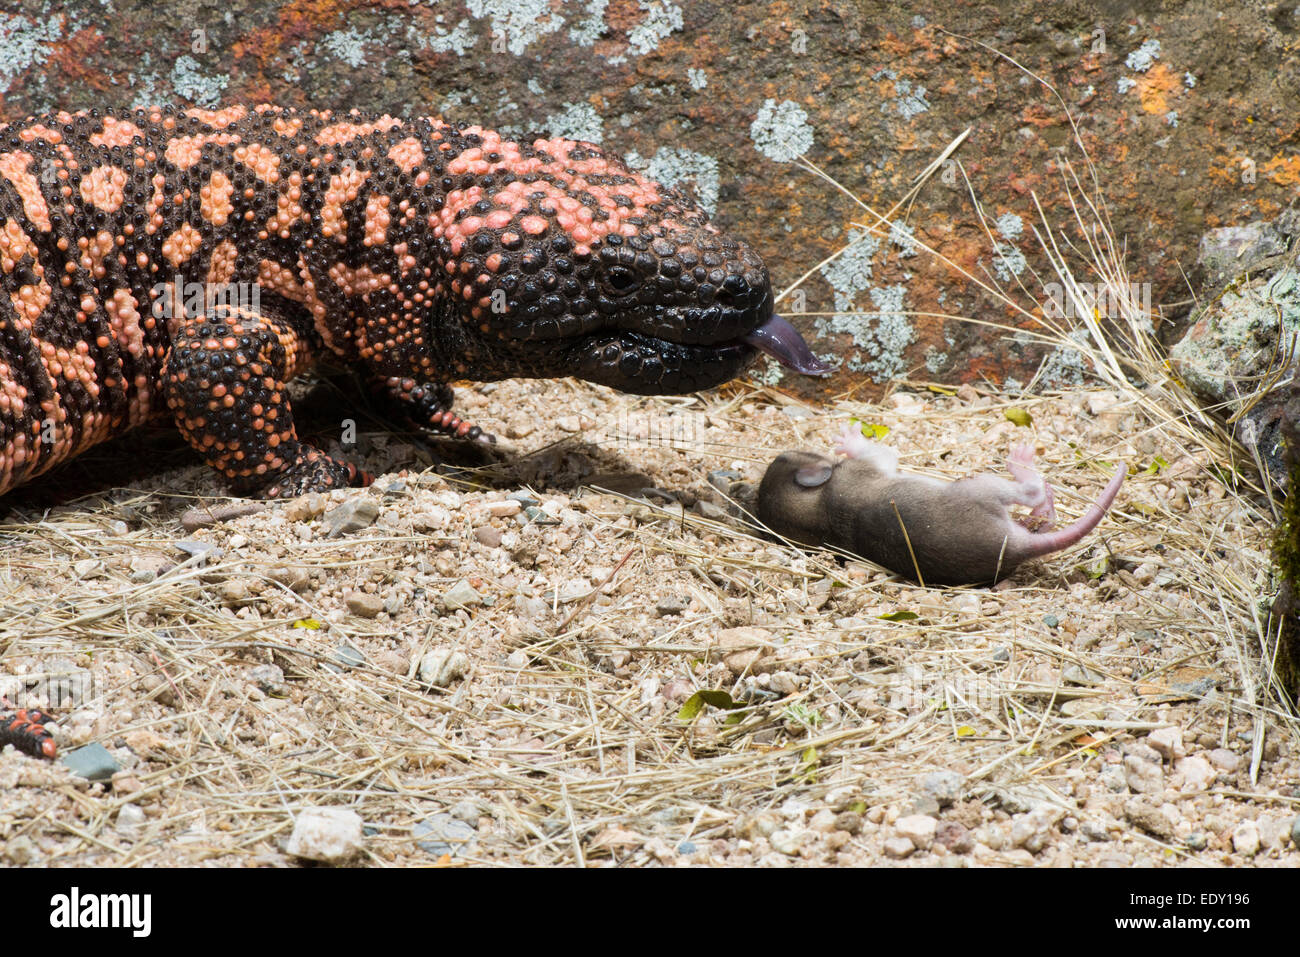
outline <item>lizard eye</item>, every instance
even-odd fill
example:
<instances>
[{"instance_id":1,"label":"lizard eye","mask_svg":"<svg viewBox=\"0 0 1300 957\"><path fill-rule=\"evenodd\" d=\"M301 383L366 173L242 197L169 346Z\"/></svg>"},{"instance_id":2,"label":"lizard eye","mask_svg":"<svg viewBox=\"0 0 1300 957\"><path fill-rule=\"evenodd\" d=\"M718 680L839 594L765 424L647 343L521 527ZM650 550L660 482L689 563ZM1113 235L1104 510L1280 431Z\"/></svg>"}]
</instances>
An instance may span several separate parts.
<instances>
[{"instance_id":1,"label":"lizard eye","mask_svg":"<svg viewBox=\"0 0 1300 957\"><path fill-rule=\"evenodd\" d=\"M607 282L617 295L631 291L636 285L636 277L632 272L622 267L615 267L607 274Z\"/></svg>"}]
</instances>

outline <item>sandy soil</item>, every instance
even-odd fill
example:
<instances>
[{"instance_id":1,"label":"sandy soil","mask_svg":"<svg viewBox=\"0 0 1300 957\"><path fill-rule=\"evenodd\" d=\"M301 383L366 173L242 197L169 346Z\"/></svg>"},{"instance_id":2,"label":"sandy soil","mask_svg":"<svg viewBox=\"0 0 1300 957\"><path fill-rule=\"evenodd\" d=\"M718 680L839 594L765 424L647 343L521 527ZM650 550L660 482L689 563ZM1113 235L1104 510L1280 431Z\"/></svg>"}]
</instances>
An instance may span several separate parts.
<instances>
[{"instance_id":1,"label":"sandy soil","mask_svg":"<svg viewBox=\"0 0 1300 957\"><path fill-rule=\"evenodd\" d=\"M1167 437L1112 394L1084 392L1016 400L980 393L897 392L882 404L803 405L772 391L737 387L703 397L637 399L580 383L510 382L459 389L461 412L501 436L508 447L489 468L438 474L416 437L365 431L351 458L384 475L372 488L304 498L222 520L223 489L195 458L170 454L140 477L45 511L17 497L0 532L0 690L51 702L61 754L98 742L119 767L108 782L90 783L61 765L6 750L0 756L0 840L10 864L288 866L311 852L313 809L346 807L336 859L371 864L801 865L1300 866L1290 832L1300 806L1297 725L1277 712L1261 661L1260 602L1269 595L1267 503L1224 486L1232 473ZM950 477L999 468L1012 444L1034 441L1065 518L1077 517L1119 459L1133 467L1117 506L1082 546L1023 567L998 589L921 589L868 565L765 540L734 519L714 482L739 494L783 448L827 448L848 417L887 426L904 468ZM1028 429L1005 418L1012 405L1033 415Z\"/></svg>"}]
</instances>

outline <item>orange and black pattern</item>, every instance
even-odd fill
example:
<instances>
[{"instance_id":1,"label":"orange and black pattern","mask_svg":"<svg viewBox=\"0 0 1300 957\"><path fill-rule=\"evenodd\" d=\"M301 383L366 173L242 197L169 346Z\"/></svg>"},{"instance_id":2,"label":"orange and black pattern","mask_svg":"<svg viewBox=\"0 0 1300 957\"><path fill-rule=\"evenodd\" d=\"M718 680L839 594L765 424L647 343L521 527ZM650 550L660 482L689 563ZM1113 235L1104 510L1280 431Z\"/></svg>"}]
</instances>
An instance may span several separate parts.
<instances>
[{"instance_id":1,"label":"orange and black pattern","mask_svg":"<svg viewBox=\"0 0 1300 957\"><path fill-rule=\"evenodd\" d=\"M450 380L576 375L632 392L667 393L703 389L736 375L755 354L743 339L771 315L772 297L765 267L751 248L720 233L697 206L592 144L544 137L515 142L488 130L417 118L291 111L265 105L208 111L154 108L122 113L51 113L0 126L0 494L90 447L152 418L171 418L199 453L239 490L275 497L366 482L367 475L298 440L285 386L326 352L356 368L418 426L470 439L483 436L451 411Z\"/></svg>"},{"instance_id":2,"label":"orange and black pattern","mask_svg":"<svg viewBox=\"0 0 1300 957\"><path fill-rule=\"evenodd\" d=\"M45 722L54 720L46 713L35 709L17 709L0 714L0 749L7 745L12 745L18 750L35 757L54 758L57 752L56 743L44 726ZM9 702L3 702L7 708Z\"/></svg>"}]
</instances>

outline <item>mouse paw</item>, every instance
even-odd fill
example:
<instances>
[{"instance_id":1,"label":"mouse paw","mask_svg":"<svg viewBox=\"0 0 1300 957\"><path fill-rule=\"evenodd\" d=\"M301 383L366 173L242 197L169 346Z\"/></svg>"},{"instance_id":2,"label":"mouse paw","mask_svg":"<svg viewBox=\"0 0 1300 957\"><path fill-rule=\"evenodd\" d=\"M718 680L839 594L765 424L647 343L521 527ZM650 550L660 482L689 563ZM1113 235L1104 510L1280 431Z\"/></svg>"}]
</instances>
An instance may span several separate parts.
<instances>
[{"instance_id":1,"label":"mouse paw","mask_svg":"<svg viewBox=\"0 0 1300 957\"><path fill-rule=\"evenodd\" d=\"M834 449L837 453L853 458L864 458L869 455L872 443L863 436L860 429L854 423L850 423L845 426L837 437Z\"/></svg>"},{"instance_id":2,"label":"mouse paw","mask_svg":"<svg viewBox=\"0 0 1300 957\"><path fill-rule=\"evenodd\" d=\"M856 460L868 463L883 473L893 475L897 469L899 455L897 450L864 437L855 425L850 424L843 430L838 438L835 450Z\"/></svg>"},{"instance_id":3,"label":"mouse paw","mask_svg":"<svg viewBox=\"0 0 1300 957\"><path fill-rule=\"evenodd\" d=\"M1008 458L1008 466L1013 465L1027 467L1032 467L1035 455L1034 450L1034 446L1029 444L1022 444L1014 447L1011 452Z\"/></svg>"}]
</instances>

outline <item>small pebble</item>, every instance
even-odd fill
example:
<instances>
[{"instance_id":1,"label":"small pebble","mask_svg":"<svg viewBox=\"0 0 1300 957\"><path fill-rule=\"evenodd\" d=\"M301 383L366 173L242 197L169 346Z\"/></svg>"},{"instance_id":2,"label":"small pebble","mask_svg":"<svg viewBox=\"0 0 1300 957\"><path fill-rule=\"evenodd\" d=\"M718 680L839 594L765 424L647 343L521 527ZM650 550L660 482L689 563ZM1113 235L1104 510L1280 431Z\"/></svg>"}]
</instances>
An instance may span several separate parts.
<instances>
[{"instance_id":1,"label":"small pebble","mask_svg":"<svg viewBox=\"0 0 1300 957\"><path fill-rule=\"evenodd\" d=\"M412 835L420 849L436 857L447 855L453 858L470 853L476 844L475 829L464 821L454 818L450 813L438 813L412 826Z\"/></svg>"},{"instance_id":2,"label":"small pebble","mask_svg":"<svg viewBox=\"0 0 1300 957\"><path fill-rule=\"evenodd\" d=\"M3 854L10 863L16 866L24 866L33 863L37 857L37 849L33 841L25 835L19 835L8 840L3 846Z\"/></svg>"},{"instance_id":3,"label":"small pebble","mask_svg":"<svg viewBox=\"0 0 1300 957\"><path fill-rule=\"evenodd\" d=\"M470 800L462 800L453 805L448 812L453 818L468 824L472 827L477 828L478 820L480 815L478 804Z\"/></svg>"},{"instance_id":4,"label":"small pebble","mask_svg":"<svg viewBox=\"0 0 1300 957\"><path fill-rule=\"evenodd\" d=\"M1259 852L1261 842L1258 828L1255 822L1249 820L1241 823L1232 831L1231 839L1234 850L1239 854L1246 857L1252 857Z\"/></svg>"},{"instance_id":5,"label":"small pebble","mask_svg":"<svg viewBox=\"0 0 1300 957\"><path fill-rule=\"evenodd\" d=\"M285 846L286 852L295 857L327 863L342 863L359 854L363 847L362 819L356 812L341 808L316 808L303 811L296 818L291 836Z\"/></svg>"},{"instance_id":6,"label":"small pebble","mask_svg":"<svg viewBox=\"0 0 1300 957\"><path fill-rule=\"evenodd\" d=\"M717 469L709 472L707 476L708 482L721 493L728 494L733 483L740 481L743 477L741 473L733 469Z\"/></svg>"},{"instance_id":7,"label":"small pebble","mask_svg":"<svg viewBox=\"0 0 1300 957\"><path fill-rule=\"evenodd\" d=\"M909 813L917 815L926 815L936 819L939 816L940 810L940 803L933 795L923 793L914 796Z\"/></svg>"},{"instance_id":8,"label":"small pebble","mask_svg":"<svg viewBox=\"0 0 1300 957\"><path fill-rule=\"evenodd\" d=\"M862 815L853 811L845 811L837 815L835 822L835 829L846 832L851 835L856 835L861 831L862 825Z\"/></svg>"},{"instance_id":9,"label":"small pebble","mask_svg":"<svg viewBox=\"0 0 1300 957\"><path fill-rule=\"evenodd\" d=\"M383 608L383 601L379 595L365 592L351 592L346 599L346 605L351 613L361 618L370 619L376 617Z\"/></svg>"},{"instance_id":10,"label":"small pebble","mask_svg":"<svg viewBox=\"0 0 1300 957\"><path fill-rule=\"evenodd\" d=\"M101 743L93 743L67 753L63 758L63 763L75 774L92 781L103 781L111 779L114 773L121 770L121 766Z\"/></svg>"},{"instance_id":11,"label":"small pebble","mask_svg":"<svg viewBox=\"0 0 1300 957\"><path fill-rule=\"evenodd\" d=\"M1216 774L1210 763L1200 756L1191 756L1176 761L1174 767L1181 780L1181 788L1188 791L1199 790L1204 790L1212 784Z\"/></svg>"},{"instance_id":12,"label":"small pebble","mask_svg":"<svg viewBox=\"0 0 1300 957\"><path fill-rule=\"evenodd\" d=\"M895 859L903 859L914 853L916 847L911 840L905 837L897 836L886 839L883 843L883 850L886 856Z\"/></svg>"},{"instance_id":13,"label":"small pebble","mask_svg":"<svg viewBox=\"0 0 1300 957\"><path fill-rule=\"evenodd\" d=\"M922 792L934 798L941 807L949 806L960 798L965 782L965 775L949 770L942 770L926 774L922 779L921 784Z\"/></svg>"},{"instance_id":14,"label":"small pebble","mask_svg":"<svg viewBox=\"0 0 1300 957\"><path fill-rule=\"evenodd\" d=\"M1174 839L1173 826L1169 819L1162 810L1141 799L1132 799L1126 803L1124 810L1125 816L1129 821L1145 831L1163 840L1168 841Z\"/></svg>"},{"instance_id":15,"label":"small pebble","mask_svg":"<svg viewBox=\"0 0 1300 957\"><path fill-rule=\"evenodd\" d=\"M713 503L703 499L699 499L695 504L693 508L695 512L703 517L712 521L724 521L727 517L727 513L725 509Z\"/></svg>"},{"instance_id":16,"label":"small pebble","mask_svg":"<svg viewBox=\"0 0 1300 957\"><path fill-rule=\"evenodd\" d=\"M1169 727L1155 730L1149 733L1146 738L1146 742L1166 760L1171 761L1184 756L1182 729L1178 727Z\"/></svg>"},{"instance_id":17,"label":"small pebble","mask_svg":"<svg viewBox=\"0 0 1300 957\"><path fill-rule=\"evenodd\" d=\"M329 529L328 537L334 538L364 529L374 523L380 513L379 504L369 495L359 495L332 509L324 515L324 521Z\"/></svg>"},{"instance_id":18,"label":"small pebble","mask_svg":"<svg viewBox=\"0 0 1300 957\"><path fill-rule=\"evenodd\" d=\"M362 652L349 644L341 643L334 652L333 660L345 668L353 668L362 666L366 664L366 658Z\"/></svg>"},{"instance_id":19,"label":"small pebble","mask_svg":"<svg viewBox=\"0 0 1300 957\"><path fill-rule=\"evenodd\" d=\"M1105 676L1074 663L1064 666L1062 673L1062 680L1067 683L1082 686L1096 686L1102 684L1105 680Z\"/></svg>"},{"instance_id":20,"label":"small pebble","mask_svg":"<svg viewBox=\"0 0 1300 957\"><path fill-rule=\"evenodd\" d=\"M285 695L284 671L277 665L268 663L255 666L249 670L249 679L265 694L278 697Z\"/></svg>"},{"instance_id":21,"label":"small pebble","mask_svg":"<svg viewBox=\"0 0 1300 957\"><path fill-rule=\"evenodd\" d=\"M132 830L145 822L146 816L142 808L133 803L127 803L120 808L117 816L116 827L120 830Z\"/></svg>"},{"instance_id":22,"label":"small pebble","mask_svg":"<svg viewBox=\"0 0 1300 957\"><path fill-rule=\"evenodd\" d=\"M655 612L660 618L671 615L680 615L689 609L689 600L681 596L674 595L662 597L656 601Z\"/></svg>"},{"instance_id":23,"label":"small pebble","mask_svg":"<svg viewBox=\"0 0 1300 957\"><path fill-rule=\"evenodd\" d=\"M481 605L482 597L478 591L465 580L461 579L454 583L452 587L445 592L442 597L443 603L449 608L471 607Z\"/></svg>"},{"instance_id":24,"label":"small pebble","mask_svg":"<svg viewBox=\"0 0 1300 957\"><path fill-rule=\"evenodd\" d=\"M975 842L972 832L958 821L943 821L938 824L935 835L935 842L956 854L964 854L969 853L973 850Z\"/></svg>"},{"instance_id":25,"label":"small pebble","mask_svg":"<svg viewBox=\"0 0 1300 957\"><path fill-rule=\"evenodd\" d=\"M275 568L270 573L270 579L288 588L296 594L307 589L311 581L310 569L300 565L289 565Z\"/></svg>"},{"instance_id":26,"label":"small pebble","mask_svg":"<svg viewBox=\"0 0 1300 957\"><path fill-rule=\"evenodd\" d=\"M927 849L934 840L937 829L937 822L934 817L927 814L914 814L898 818L894 825L895 831L897 835L908 839L916 849L923 850Z\"/></svg>"},{"instance_id":27,"label":"small pebble","mask_svg":"<svg viewBox=\"0 0 1300 957\"><path fill-rule=\"evenodd\" d=\"M1240 764L1240 757L1233 751L1223 748L1217 748L1209 752L1208 759L1215 768L1227 773L1235 772Z\"/></svg>"},{"instance_id":28,"label":"small pebble","mask_svg":"<svg viewBox=\"0 0 1300 957\"><path fill-rule=\"evenodd\" d=\"M174 546L179 550L197 559L196 564L203 565L210 561L218 561L223 554L221 549L213 543L189 540L174 541Z\"/></svg>"},{"instance_id":29,"label":"small pebble","mask_svg":"<svg viewBox=\"0 0 1300 957\"><path fill-rule=\"evenodd\" d=\"M806 837L806 832L784 829L779 829L772 832L769 839L773 849L784 855L791 856L797 855Z\"/></svg>"},{"instance_id":30,"label":"small pebble","mask_svg":"<svg viewBox=\"0 0 1300 957\"><path fill-rule=\"evenodd\" d=\"M490 548L495 548L500 546L503 538L503 531L492 526L478 526L473 531L474 536L478 542Z\"/></svg>"},{"instance_id":31,"label":"small pebble","mask_svg":"<svg viewBox=\"0 0 1300 957\"><path fill-rule=\"evenodd\" d=\"M1137 793L1156 794L1162 792L1164 788L1164 778L1162 769L1160 765L1144 759L1135 754L1128 754L1123 759L1124 780L1132 791Z\"/></svg>"},{"instance_id":32,"label":"small pebble","mask_svg":"<svg viewBox=\"0 0 1300 957\"><path fill-rule=\"evenodd\" d=\"M1102 821L1090 818L1083 821L1080 828L1080 833L1086 840L1094 842L1106 842L1111 840L1111 835L1109 830Z\"/></svg>"},{"instance_id":33,"label":"small pebble","mask_svg":"<svg viewBox=\"0 0 1300 957\"><path fill-rule=\"evenodd\" d=\"M432 687L446 688L454 681L464 678L469 668L469 660L464 653L445 648L439 648L426 653L421 660L419 670L420 679Z\"/></svg>"}]
</instances>

